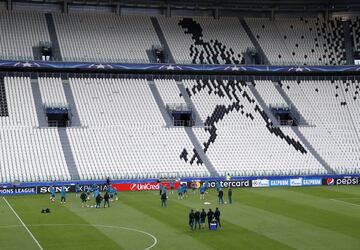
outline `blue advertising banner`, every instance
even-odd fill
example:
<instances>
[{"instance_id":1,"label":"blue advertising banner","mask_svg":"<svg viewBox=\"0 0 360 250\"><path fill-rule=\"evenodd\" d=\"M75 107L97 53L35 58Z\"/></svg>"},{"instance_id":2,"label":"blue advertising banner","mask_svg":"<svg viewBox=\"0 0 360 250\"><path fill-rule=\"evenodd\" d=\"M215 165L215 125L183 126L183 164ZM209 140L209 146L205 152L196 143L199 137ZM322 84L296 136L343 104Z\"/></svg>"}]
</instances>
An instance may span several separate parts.
<instances>
[{"instance_id":1,"label":"blue advertising banner","mask_svg":"<svg viewBox=\"0 0 360 250\"><path fill-rule=\"evenodd\" d=\"M20 61L4 60L0 62L0 68L3 70L9 69L14 70L19 69L26 70L39 71L44 70L51 71L68 70L75 71L84 70L82 71L109 72L119 71L118 72L134 71L149 72L154 73L167 72L171 75L171 72L200 72L212 74L235 74L258 73L309 73L337 73L360 74L360 65L328 66L290 66L262 65L206 65L164 64L148 64L114 63L102 63L80 62L67 62L45 61Z\"/></svg>"},{"instance_id":2,"label":"blue advertising banner","mask_svg":"<svg viewBox=\"0 0 360 250\"><path fill-rule=\"evenodd\" d=\"M270 180L270 187L285 186L290 186L290 179L273 179L275 180Z\"/></svg>"},{"instance_id":3,"label":"blue advertising banner","mask_svg":"<svg viewBox=\"0 0 360 250\"><path fill-rule=\"evenodd\" d=\"M35 187L9 187L3 188L5 187L0 187L0 195L14 195L33 194L37 194L37 188Z\"/></svg>"},{"instance_id":4,"label":"blue advertising banner","mask_svg":"<svg viewBox=\"0 0 360 250\"><path fill-rule=\"evenodd\" d=\"M322 184L322 179L320 178L303 178L302 181L302 186L321 186Z\"/></svg>"}]
</instances>

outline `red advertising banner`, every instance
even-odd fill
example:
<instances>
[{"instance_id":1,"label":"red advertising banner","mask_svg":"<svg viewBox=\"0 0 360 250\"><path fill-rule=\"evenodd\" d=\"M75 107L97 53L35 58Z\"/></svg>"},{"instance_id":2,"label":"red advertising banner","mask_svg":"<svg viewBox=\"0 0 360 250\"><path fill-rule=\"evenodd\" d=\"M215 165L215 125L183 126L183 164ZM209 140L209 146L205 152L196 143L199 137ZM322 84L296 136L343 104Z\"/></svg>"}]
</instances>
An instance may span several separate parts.
<instances>
[{"instance_id":1,"label":"red advertising banner","mask_svg":"<svg viewBox=\"0 0 360 250\"><path fill-rule=\"evenodd\" d=\"M159 190L159 183L157 182L146 182L142 183L126 183L112 184L112 187L116 187L117 191L144 191ZM161 182L163 187L165 185L167 188L167 190L170 190L170 182ZM181 182L174 182L174 188L177 189L180 183Z\"/></svg>"}]
</instances>

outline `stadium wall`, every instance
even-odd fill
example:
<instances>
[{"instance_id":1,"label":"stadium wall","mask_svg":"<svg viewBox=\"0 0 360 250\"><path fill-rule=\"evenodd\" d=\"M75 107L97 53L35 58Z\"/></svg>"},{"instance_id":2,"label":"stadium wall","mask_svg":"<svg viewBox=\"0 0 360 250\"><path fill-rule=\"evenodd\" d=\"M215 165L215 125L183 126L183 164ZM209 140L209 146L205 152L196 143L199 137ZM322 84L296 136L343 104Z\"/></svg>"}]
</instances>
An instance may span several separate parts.
<instances>
[{"instance_id":1,"label":"stadium wall","mask_svg":"<svg viewBox=\"0 0 360 250\"><path fill-rule=\"evenodd\" d=\"M295 187L318 186L356 185L360 185L360 175L327 175L325 176L269 176L247 177L232 177L232 181L226 181L224 177L220 178L183 178L175 181L175 189L179 186L180 183L186 183L190 189L194 180L198 187L203 183L207 183L209 188L215 188L218 181L221 187L226 188L259 188L282 187ZM69 181L65 182L41 182L23 183L16 185L10 183L2 184L0 187L0 196L10 195L45 194L50 192L50 186L55 186L57 192L60 192L62 184L64 185L67 192L75 192L75 185L79 184L81 192L90 190L92 185L96 185L102 191L106 191L108 188L104 180L95 180L93 181L81 181L73 182ZM144 191L159 190L159 179L145 179L143 180L113 180L111 183L112 186L116 187L118 191ZM169 190L170 188L169 179L163 182Z\"/></svg>"}]
</instances>

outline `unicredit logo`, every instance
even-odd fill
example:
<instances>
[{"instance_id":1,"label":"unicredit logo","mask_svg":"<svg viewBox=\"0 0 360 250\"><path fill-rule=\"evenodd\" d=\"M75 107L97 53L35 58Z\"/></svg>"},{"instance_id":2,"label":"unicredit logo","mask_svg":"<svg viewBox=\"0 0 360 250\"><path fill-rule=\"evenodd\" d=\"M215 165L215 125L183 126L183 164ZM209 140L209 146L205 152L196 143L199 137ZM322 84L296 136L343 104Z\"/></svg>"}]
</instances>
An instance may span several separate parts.
<instances>
[{"instance_id":1,"label":"unicredit logo","mask_svg":"<svg viewBox=\"0 0 360 250\"><path fill-rule=\"evenodd\" d=\"M335 183L334 179L335 178L327 178L327 185L334 185L334 181Z\"/></svg>"},{"instance_id":2,"label":"unicredit logo","mask_svg":"<svg viewBox=\"0 0 360 250\"><path fill-rule=\"evenodd\" d=\"M141 183L139 184L131 184L130 189L130 190L134 191L149 190L155 190L159 189L159 184L145 183Z\"/></svg>"}]
</instances>

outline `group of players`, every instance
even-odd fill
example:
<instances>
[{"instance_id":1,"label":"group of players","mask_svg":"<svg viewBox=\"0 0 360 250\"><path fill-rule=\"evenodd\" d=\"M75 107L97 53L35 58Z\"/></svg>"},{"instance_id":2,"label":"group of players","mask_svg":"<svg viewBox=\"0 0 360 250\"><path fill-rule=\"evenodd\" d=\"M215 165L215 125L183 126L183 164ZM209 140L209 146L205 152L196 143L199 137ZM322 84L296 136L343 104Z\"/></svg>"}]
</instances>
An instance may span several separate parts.
<instances>
[{"instance_id":1,"label":"group of players","mask_svg":"<svg viewBox=\"0 0 360 250\"><path fill-rule=\"evenodd\" d=\"M195 194L198 187L199 186L200 199L204 201L209 185L208 180L203 183L198 184L196 181L192 181L191 184L192 193ZM178 186L177 191L178 195L178 199L183 199L187 197L188 187L187 183L182 183ZM159 183L159 190L163 207L166 207L167 193L167 186L160 182ZM217 181L215 184L216 189L218 198L218 203L220 204L224 204L224 193L221 186L220 182ZM232 205L232 189L228 188L227 196L228 198L228 203ZM170 181L169 186L170 184L170 194L173 194L175 187L175 183L174 181Z\"/></svg>"},{"instance_id":2,"label":"group of players","mask_svg":"<svg viewBox=\"0 0 360 250\"><path fill-rule=\"evenodd\" d=\"M189 226L191 230L201 229L205 229L205 222L207 217L209 230L214 229L221 227L220 216L220 211L217 206L214 212L210 208L207 213L204 209L194 211L192 208L189 214ZM200 200L204 200L209 186L208 180L203 183L197 183L196 181L192 181L190 187L194 196L196 193L196 189L199 188ZM167 192L167 186L159 181L159 189L161 200L161 206L166 208ZM188 187L187 183L182 183L177 187L178 199L183 199L187 197ZM220 205L224 204L224 192L222 189L220 182L216 182L215 185L217 193L219 206ZM232 189L228 188L227 194L228 198L228 203L232 205ZM175 185L175 181L170 181L170 194L174 194ZM210 226L213 225L213 227Z\"/></svg>"},{"instance_id":3,"label":"group of players","mask_svg":"<svg viewBox=\"0 0 360 250\"><path fill-rule=\"evenodd\" d=\"M200 229L204 229L205 227L205 221L207 217L208 222L208 226L209 230L212 229L211 224L215 224L215 228L220 227L221 227L220 218L221 213L220 212L219 208L217 207L214 212L210 208L206 213L204 208L201 212L198 210L194 212L192 208L189 214L189 226L191 230L196 230L196 228Z\"/></svg>"},{"instance_id":4,"label":"group of players","mask_svg":"<svg viewBox=\"0 0 360 250\"><path fill-rule=\"evenodd\" d=\"M103 200L104 202L103 207L110 207L110 202L115 201L113 200L118 200L118 193L116 187L112 187L110 184L108 185L104 195L102 197L101 191L96 184L94 184L89 188L85 191L81 192L80 185L76 183L75 188L75 196L78 197L80 193L81 205L81 207L94 207L94 206L90 205L86 205L92 195L95 199L95 208L100 208L102 203ZM61 204L66 203L66 189L64 185L61 187L60 194L61 197L60 202ZM50 200L53 204L56 200L56 190L55 186L51 186L50 189Z\"/></svg>"}]
</instances>

